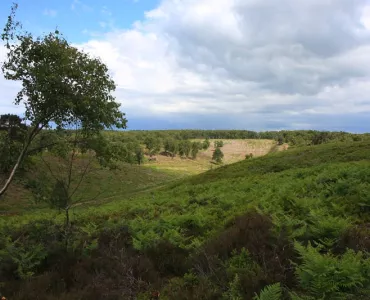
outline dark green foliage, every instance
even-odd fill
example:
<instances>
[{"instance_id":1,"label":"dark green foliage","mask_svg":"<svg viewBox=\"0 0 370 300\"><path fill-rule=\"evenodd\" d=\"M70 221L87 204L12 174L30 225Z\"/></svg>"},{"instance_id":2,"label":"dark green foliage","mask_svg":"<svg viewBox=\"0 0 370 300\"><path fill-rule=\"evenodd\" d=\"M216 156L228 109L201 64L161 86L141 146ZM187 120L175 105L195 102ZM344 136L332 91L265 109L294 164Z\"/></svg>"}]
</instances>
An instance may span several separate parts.
<instances>
[{"instance_id":1,"label":"dark green foliage","mask_svg":"<svg viewBox=\"0 0 370 300\"><path fill-rule=\"evenodd\" d=\"M112 298L122 297L126 299L133 299L137 293L148 288L150 282L160 282L160 277L150 259L139 253L132 248L131 238L126 227L122 226L114 229L104 229L98 234L94 233L88 234L73 228L73 236L80 239L74 245L73 251L58 250L54 247L58 244L57 237L47 236L46 231L53 232L43 227L39 227L44 233L44 238L49 237L42 242L50 249L47 258L39 255L35 248L29 248L28 254L33 250L33 260L24 260L30 266L37 266L39 270L44 270L46 275L31 278L28 283L20 288L19 281L14 278L2 292L12 299L56 299L80 299L103 298L108 295ZM91 249L89 255L77 257L76 253L81 253L89 247ZM1 280L12 278L11 274L0 274ZM92 248L89 240L89 236L97 241ZM111 273L110 278L101 278L104 273ZM27 239L38 239L34 236ZM15 252L12 256L19 257ZM28 241L23 237L22 242ZM58 228L53 228L55 232Z\"/></svg>"},{"instance_id":2,"label":"dark green foliage","mask_svg":"<svg viewBox=\"0 0 370 300\"><path fill-rule=\"evenodd\" d=\"M313 135L311 143L313 145L317 145L321 144L326 143L329 141L330 137L330 133L328 132L318 132Z\"/></svg>"},{"instance_id":3,"label":"dark green foliage","mask_svg":"<svg viewBox=\"0 0 370 300\"><path fill-rule=\"evenodd\" d=\"M276 284L269 285L264 288L261 292L260 294L255 297L254 296L254 300L281 300L283 295L281 287L279 283L274 283Z\"/></svg>"},{"instance_id":4,"label":"dark green foliage","mask_svg":"<svg viewBox=\"0 0 370 300\"><path fill-rule=\"evenodd\" d=\"M179 142L178 147L178 151L180 156L183 156L188 157L192 149L192 143L188 140L183 140Z\"/></svg>"},{"instance_id":5,"label":"dark green foliage","mask_svg":"<svg viewBox=\"0 0 370 300\"><path fill-rule=\"evenodd\" d=\"M28 32L23 32L20 22L15 21L15 13L18 5L14 3L3 32L2 37L7 53L6 61L2 64L2 69L5 79L22 82L22 88L17 94L14 103L18 105L23 104L25 108L24 114L25 120L31 123L22 141L22 146L16 161L9 176L0 190L0 197L4 194L12 181L19 166L29 154L28 151L32 143L44 128L48 128L52 122L58 129L78 129L83 131L84 136L93 135L103 129L110 128L126 128L125 114L119 110L119 105L112 94L116 87L108 72L107 67L99 59L94 58L72 46L68 42L58 30L37 38ZM16 118L8 117L7 124L21 123Z\"/></svg>"},{"instance_id":6,"label":"dark green foliage","mask_svg":"<svg viewBox=\"0 0 370 300\"><path fill-rule=\"evenodd\" d=\"M296 242L295 247L303 261L297 268L297 273L300 285L308 294L316 299L346 299L363 288L370 288L370 258L366 259L361 251L357 253L352 250L348 250L340 257L334 257L331 253L321 254L322 246L313 247L309 244L306 248Z\"/></svg>"},{"instance_id":7,"label":"dark green foliage","mask_svg":"<svg viewBox=\"0 0 370 300\"><path fill-rule=\"evenodd\" d=\"M129 137L134 140L144 142L147 137L154 137L162 140L171 139L179 140L196 139L206 139L202 142L204 151L211 145L209 139L267 139L274 140L289 144L292 146L301 146L314 145L323 143L342 142L355 142L367 140L370 138L369 134L356 134L345 132L324 132L312 130L279 131L273 131L257 132L245 130L153 130L149 131L143 130L133 130L135 131L124 132L120 132L119 135Z\"/></svg>"},{"instance_id":8,"label":"dark green foliage","mask_svg":"<svg viewBox=\"0 0 370 300\"><path fill-rule=\"evenodd\" d=\"M18 142L11 139L7 133L1 132L0 133L0 174L7 174L13 167L22 149L22 144Z\"/></svg>"},{"instance_id":9,"label":"dark green foliage","mask_svg":"<svg viewBox=\"0 0 370 300\"><path fill-rule=\"evenodd\" d=\"M192 144L190 140L185 140L183 143L184 155L187 157L189 157L192 147Z\"/></svg>"},{"instance_id":10,"label":"dark green foliage","mask_svg":"<svg viewBox=\"0 0 370 300\"><path fill-rule=\"evenodd\" d=\"M25 273L34 274L26 280L19 280L17 260L13 259L10 251L0 251L0 281L4 282L3 293L10 299L85 299L91 297L147 299L152 291L160 291L162 299L266 299L336 299L367 299L370 278L369 253L369 215L366 210L370 185L369 141L351 142L312 146L271 154L224 167L137 196L90 208L76 209L71 218L70 237L67 252L64 245L63 218L54 214L28 213L23 216L0 219L0 249L17 241L17 258L24 257ZM40 253L31 259L27 249ZM33 290L41 291L36 296Z\"/></svg>"},{"instance_id":11,"label":"dark green foliage","mask_svg":"<svg viewBox=\"0 0 370 300\"><path fill-rule=\"evenodd\" d=\"M18 157L22 150L23 146L23 140L25 136L27 129L26 125L22 123L22 120L19 116L10 114L0 115L0 174L7 174L13 167ZM23 163L20 168L24 167L26 165Z\"/></svg>"},{"instance_id":12,"label":"dark green foliage","mask_svg":"<svg viewBox=\"0 0 370 300\"><path fill-rule=\"evenodd\" d=\"M277 136L276 140L280 143L288 143L295 146L316 145L331 142L360 141L364 139L368 138L368 135L353 134L344 132L329 132L321 131L308 130L306 131L284 131L276 132Z\"/></svg>"},{"instance_id":13,"label":"dark green foliage","mask_svg":"<svg viewBox=\"0 0 370 300\"><path fill-rule=\"evenodd\" d=\"M10 140L15 141L21 142L24 138L25 132L26 134L27 127L23 122L23 121L18 115L10 114L2 114L4 115L0 115L0 134L1 132L5 132L7 133Z\"/></svg>"},{"instance_id":14,"label":"dark green foliage","mask_svg":"<svg viewBox=\"0 0 370 300\"><path fill-rule=\"evenodd\" d=\"M208 277L204 276L199 276L191 272L185 274L182 278L176 277L170 280L161 293L161 295L164 295L163 299L177 299L181 300L194 299L207 299L214 300L221 299L222 293L217 285L211 281Z\"/></svg>"},{"instance_id":15,"label":"dark green foliage","mask_svg":"<svg viewBox=\"0 0 370 300\"><path fill-rule=\"evenodd\" d=\"M81 127L87 130L99 130L113 126L124 129L126 122L123 113L118 110L120 105L115 102L111 92L115 90L115 85L108 73L108 69L99 59L91 58L86 54L71 46L63 36L57 31L35 39L29 32L20 32L14 22L15 8L2 37L9 52L2 68L6 79L22 81L23 85L15 100L16 104L24 103L26 108L25 115L26 119L39 126L46 127L52 121L58 126L64 127L75 123L77 119L81 123Z\"/></svg>"},{"instance_id":16,"label":"dark green foliage","mask_svg":"<svg viewBox=\"0 0 370 300\"><path fill-rule=\"evenodd\" d=\"M150 156L151 155L155 155L159 153L161 149L162 144L160 138L152 136L147 136L144 142L146 146L146 147L149 151Z\"/></svg>"},{"instance_id":17,"label":"dark green foliage","mask_svg":"<svg viewBox=\"0 0 370 300\"><path fill-rule=\"evenodd\" d=\"M193 159L196 159L197 156L200 149L201 151L202 147L202 144L198 142L193 142L191 145L191 155Z\"/></svg>"},{"instance_id":18,"label":"dark green foliage","mask_svg":"<svg viewBox=\"0 0 370 300\"><path fill-rule=\"evenodd\" d=\"M151 260L156 271L164 277L167 276L181 276L185 274L188 269L187 262L188 251L177 246L168 241L164 240L148 248L144 251L145 255Z\"/></svg>"},{"instance_id":19,"label":"dark green foliage","mask_svg":"<svg viewBox=\"0 0 370 300\"><path fill-rule=\"evenodd\" d=\"M203 150L207 150L209 148L210 144L210 142L208 138L204 140L202 144L202 148Z\"/></svg>"},{"instance_id":20,"label":"dark green foliage","mask_svg":"<svg viewBox=\"0 0 370 300\"><path fill-rule=\"evenodd\" d=\"M223 298L223 299L228 300L232 299L233 300L243 300L243 296L241 292L241 285L240 280L238 275L237 273L234 277L234 278L229 284L229 286L226 292L222 294Z\"/></svg>"},{"instance_id":21,"label":"dark green foliage","mask_svg":"<svg viewBox=\"0 0 370 300\"><path fill-rule=\"evenodd\" d=\"M16 102L26 104L26 118L32 123L30 128L23 126L19 117L8 114L0 117L0 165L3 173L9 172L18 158L33 157L45 161L53 178L50 182L44 177L33 178L26 183L37 199L67 213L67 218L47 209L26 212L19 216L0 216L0 291L10 299L148 299L151 291L161 291L161 299L276 299L289 298L294 299L367 299L370 292L370 187L369 136L337 132L297 131L263 132L222 130L210 131L191 130L175 131L145 131L98 134L99 130L108 126L125 127L126 121L110 93L115 87L103 64L70 46L57 31L36 40L28 33L15 36L17 27L11 14L3 38L10 53L3 67L7 79L24 81ZM263 158L249 159L233 165L222 167L194 177L132 197L123 197L117 201L91 207L72 206L86 197L85 193L75 193L81 182L71 175L77 175L83 179L93 163L98 167L119 168L122 161L141 164L144 159L144 143L151 156L159 152L163 140L165 151L173 157L177 154L195 159L200 149L209 149L209 138L217 139L213 159L220 164L223 156L221 139L252 138L275 139L279 144L288 143L294 146L306 146L281 153L273 153ZM57 130L40 130L48 125L51 120L59 126ZM100 183L87 185L88 189L101 189ZM207 139L201 144L189 140L195 138ZM48 160L57 160L54 170ZM107 177L117 176L120 171L112 172ZM19 43L10 44L15 37Z\"/></svg>"},{"instance_id":22,"label":"dark green foliage","mask_svg":"<svg viewBox=\"0 0 370 300\"><path fill-rule=\"evenodd\" d=\"M50 204L52 208L63 209L68 205L69 196L63 181L59 180L57 180L50 196Z\"/></svg>"},{"instance_id":23,"label":"dark green foliage","mask_svg":"<svg viewBox=\"0 0 370 300\"><path fill-rule=\"evenodd\" d=\"M10 114L3 114L1 115L0 116L0 129L2 130L14 127L19 128L23 126L21 125L25 126L22 122L23 120L18 115Z\"/></svg>"},{"instance_id":24,"label":"dark green foliage","mask_svg":"<svg viewBox=\"0 0 370 300\"><path fill-rule=\"evenodd\" d=\"M212 157L212 159L218 163L221 163L224 156L224 155L221 149L217 147L214 151Z\"/></svg>"},{"instance_id":25,"label":"dark green foliage","mask_svg":"<svg viewBox=\"0 0 370 300\"><path fill-rule=\"evenodd\" d=\"M137 146L135 150L135 152L136 160L139 165L143 163L144 157L144 152L142 148L143 147Z\"/></svg>"},{"instance_id":26,"label":"dark green foliage","mask_svg":"<svg viewBox=\"0 0 370 300\"><path fill-rule=\"evenodd\" d=\"M13 241L5 236L5 239L0 242L2 249L0 252L0 260L5 266L5 270L8 266L9 277L13 276L17 279L25 280L30 278L34 275L37 268L40 265L47 255L47 251L42 244L30 244L27 248L23 245L17 241Z\"/></svg>"},{"instance_id":27,"label":"dark green foliage","mask_svg":"<svg viewBox=\"0 0 370 300\"><path fill-rule=\"evenodd\" d=\"M173 139L166 139L164 143L164 147L165 151L171 155L174 158L179 150L179 145L177 140Z\"/></svg>"},{"instance_id":28,"label":"dark green foliage","mask_svg":"<svg viewBox=\"0 0 370 300\"><path fill-rule=\"evenodd\" d=\"M216 141L215 140L214 145L215 148L219 148L223 147L224 144L222 140L218 140L220 141Z\"/></svg>"}]
</instances>

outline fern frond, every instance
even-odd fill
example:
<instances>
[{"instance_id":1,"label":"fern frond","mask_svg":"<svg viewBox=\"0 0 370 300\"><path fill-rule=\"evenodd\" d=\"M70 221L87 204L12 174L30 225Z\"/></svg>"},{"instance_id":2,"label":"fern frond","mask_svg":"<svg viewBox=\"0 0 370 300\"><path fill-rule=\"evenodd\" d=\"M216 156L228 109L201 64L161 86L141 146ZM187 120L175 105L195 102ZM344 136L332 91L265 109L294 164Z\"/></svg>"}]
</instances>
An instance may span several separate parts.
<instances>
[{"instance_id":1,"label":"fern frond","mask_svg":"<svg viewBox=\"0 0 370 300\"><path fill-rule=\"evenodd\" d=\"M279 282L274 284L266 286L262 291L261 290L259 297L257 294L254 298L254 300L281 300L282 298L282 290Z\"/></svg>"}]
</instances>

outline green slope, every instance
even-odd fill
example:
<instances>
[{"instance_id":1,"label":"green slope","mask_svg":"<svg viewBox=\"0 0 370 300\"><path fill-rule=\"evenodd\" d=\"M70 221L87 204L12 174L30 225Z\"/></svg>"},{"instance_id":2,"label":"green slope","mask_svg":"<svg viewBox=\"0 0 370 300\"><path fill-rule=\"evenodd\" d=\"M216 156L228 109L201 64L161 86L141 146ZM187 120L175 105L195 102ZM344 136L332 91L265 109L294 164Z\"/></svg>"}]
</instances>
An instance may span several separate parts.
<instances>
[{"instance_id":1,"label":"green slope","mask_svg":"<svg viewBox=\"0 0 370 300\"><path fill-rule=\"evenodd\" d=\"M95 289L99 292L105 291L115 299L115 295L124 295L123 299L134 299L131 295L142 292L140 299L149 299L145 291L156 289L161 290L161 299L251 299L264 288L265 295L278 286L266 287L279 281L285 299L366 299L370 286L370 241L370 142L353 142L321 145L277 153L219 168L134 197L125 197L100 206L76 208L71 237L76 247L72 255L88 265L81 280L70 285L70 294L63 288L57 299L68 296L72 299L87 299L88 290ZM62 214L51 220L51 213L2 219L0 226L3 234L15 239L18 232L39 232L23 241L29 245L42 244L48 254L53 253L45 241L52 234L50 228L58 232L63 221ZM36 271L50 279L52 270L58 263L43 265ZM134 270L131 279L137 283L128 287L127 283L119 285L127 269ZM69 266L73 275L79 264L75 263ZM115 261L119 252L126 263ZM7 286L13 284L11 279L6 278ZM94 283L97 278L101 278L99 287ZM59 280L63 275L53 273ZM40 284L38 279L34 279L34 285Z\"/></svg>"},{"instance_id":2,"label":"green slope","mask_svg":"<svg viewBox=\"0 0 370 300\"><path fill-rule=\"evenodd\" d=\"M156 170L150 167L126 164L120 164L119 169L112 170L100 168L97 162L86 175L81 182L80 186L75 195L74 199L80 199L76 205L83 203L87 203L91 204L96 202L101 203L107 202L150 189L155 188L171 181L184 177L184 175L162 170ZM18 175L18 176L5 195L4 199L0 201L0 216L8 214L21 214L30 211L34 213L42 209L47 211L47 206L45 202L35 201L34 194L38 194L40 189L48 189L52 189L55 180L43 162L35 156L31 169ZM52 160L50 164L56 174L58 171L57 162ZM73 179L78 182L82 177L74 172Z\"/></svg>"},{"instance_id":3,"label":"green slope","mask_svg":"<svg viewBox=\"0 0 370 300\"><path fill-rule=\"evenodd\" d=\"M179 182L149 195L127 201L117 201L81 215L81 219L86 217L90 218L93 212L102 216L113 211L115 215L128 218L139 244L153 243L172 232L174 236L172 241L186 248L196 247L200 241L203 241L219 230L228 220L253 208L272 216L279 226L291 225L294 236L306 235L315 230L320 221L331 223L344 228L338 228L337 234L352 223L369 221L368 210L370 203L367 193L370 189L369 181L370 177L370 143L341 144L297 149L289 153L279 153L249 161L245 161L214 170ZM182 234L187 223L199 228L198 234L190 238L186 234Z\"/></svg>"}]
</instances>

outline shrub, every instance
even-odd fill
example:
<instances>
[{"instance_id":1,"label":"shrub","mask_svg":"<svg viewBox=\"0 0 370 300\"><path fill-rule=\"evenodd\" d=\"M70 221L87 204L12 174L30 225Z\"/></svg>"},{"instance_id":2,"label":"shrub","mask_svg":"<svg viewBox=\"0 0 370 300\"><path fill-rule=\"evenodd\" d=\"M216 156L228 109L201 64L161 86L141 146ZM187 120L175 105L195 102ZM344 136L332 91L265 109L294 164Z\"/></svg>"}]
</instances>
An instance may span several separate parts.
<instances>
[{"instance_id":1,"label":"shrub","mask_svg":"<svg viewBox=\"0 0 370 300\"><path fill-rule=\"evenodd\" d=\"M284 141L284 137L283 136L279 136L277 140L278 141L278 145L283 145Z\"/></svg>"},{"instance_id":2,"label":"shrub","mask_svg":"<svg viewBox=\"0 0 370 300\"><path fill-rule=\"evenodd\" d=\"M220 148L217 147L214 151L212 157L212 159L218 163L221 163L224 156L224 155Z\"/></svg>"},{"instance_id":3,"label":"shrub","mask_svg":"<svg viewBox=\"0 0 370 300\"><path fill-rule=\"evenodd\" d=\"M165 240L161 240L160 242L153 246L145 250L145 254L150 260L157 271L164 277L169 276L182 276L186 272L187 268L187 262L188 252L180 247L176 246Z\"/></svg>"},{"instance_id":4,"label":"shrub","mask_svg":"<svg viewBox=\"0 0 370 300\"><path fill-rule=\"evenodd\" d=\"M189 272L190 273L185 274L183 278L176 277L170 280L161 293L161 298L159 299L168 300L175 299L179 300L198 299L203 299L216 300L221 299L222 294L219 287L212 282L208 277L204 276L200 276Z\"/></svg>"},{"instance_id":5,"label":"shrub","mask_svg":"<svg viewBox=\"0 0 370 300\"><path fill-rule=\"evenodd\" d=\"M250 153L245 155L245 159L249 159L253 158L253 153Z\"/></svg>"},{"instance_id":6,"label":"shrub","mask_svg":"<svg viewBox=\"0 0 370 300\"><path fill-rule=\"evenodd\" d=\"M209 139L205 139L207 140L204 140L202 144L202 148L203 150L207 150L209 148L210 144L210 143Z\"/></svg>"},{"instance_id":7,"label":"shrub","mask_svg":"<svg viewBox=\"0 0 370 300\"><path fill-rule=\"evenodd\" d=\"M14 243L8 236L3 242L3 250L0 251L0 262L5 266L7 262L11 261L16 269L13 269L14 273L20 279L27 279L31 277L35 274L36 269L43 261L47 257L47 252L43 245L39 244L31 244L26 246L21 244L16 241ZM11 276L13 274L7 274L7 276ZM0 268L0 271L4 271L2 268Z\"/></svg>"},{"instance_id":8,"label":"shrub","mask_svg":"<svg viewBox=\"0 0 370 300\"><path fill-rule=\"evenodd\" d=\"M279 237L272 232L273 225L270 218L252 211L236 218L229 222L224 230L220 234L210 241L204 246L204 251L195 258L194 264L198 266L199 272L207 274L216 274L215 277L219 278L226 275L230 283L237 273L241 284L241 291L245 299L251 299L254 295L254 293L260 291L263 286L279 281L286 285L291 287L295 285L294 272L290 261L295 259L293 246L287 241L282 232ZM219 265L225 265L221 260L226 260L226 274Z\"/></svg>"},{"instance_id":9,"label":"shrub","mask_svg":"<svg viewBox=\"0 0 370 300\"><path fill-rule=\"evenodd\" d=\"M296 242L295 247L302 260L301 264L297 265L296 272L300 285L308 294L316 299L346 299L352 294L357 292L370 284L370 259L366 260L361 252L356 253L352 250L348 250L341 257L336 257L330 253L323 254L319 252L324 248L319 245L315 248L310 243L305 247Z\"/></svg>"},{"instance_id":10,"label":"shrub","mask_svg":"<svg viewBox=\"0 0 370 300\"><path fill-rule=\"evenodd\" d=\"M217 141L215 141L214 144L215 149L216 148L220 148L224 146L224 142L221 140Z\"/></svg>"},{"instance_id":11,"label":"shrub","mask_svg":"<svg viewBox=\"0 0 370 300\"><path fill-rule=\"evenodd\" d=\"M241 291L241 287L240 280L238 275L237 273L234 277L234 279L229 283L229 287L227 291L223 294L223 299L226 300L242 300L244 299L242 294Z\"/></svg>"},{"instance_id":12,"label":"shrub","mask_svg":"<svg viewBox=\"0 0 370 300\"><path fill-rule=\"evenodd\" d=\"M196 159L198 153L201 148L202 150L202 144L198 142L193 142L191 145L191 155L193 159Z\"/></svg>"}]
</instances>

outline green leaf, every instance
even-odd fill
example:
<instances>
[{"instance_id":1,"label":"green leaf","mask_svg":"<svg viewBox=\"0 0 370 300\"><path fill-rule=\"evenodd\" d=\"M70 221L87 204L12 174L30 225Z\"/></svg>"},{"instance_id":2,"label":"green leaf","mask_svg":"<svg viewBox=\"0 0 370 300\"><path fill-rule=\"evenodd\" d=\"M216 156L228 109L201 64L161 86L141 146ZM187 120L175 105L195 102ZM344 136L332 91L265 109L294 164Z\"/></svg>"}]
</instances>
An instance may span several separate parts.
<instances>
[{"instance_id":1,"label":"green leaf","mask_svg":"<svg viewBox=\"0 0 370 300\"><path fill-rule=\"evenodd\" d=\"M255 300L281 300L282 298L282 290L280 284L281 283L274 283L276 284L269 285L264 288L260 293L260 294L255 296L254 299Z\"/></svg>"}]
</instances>

